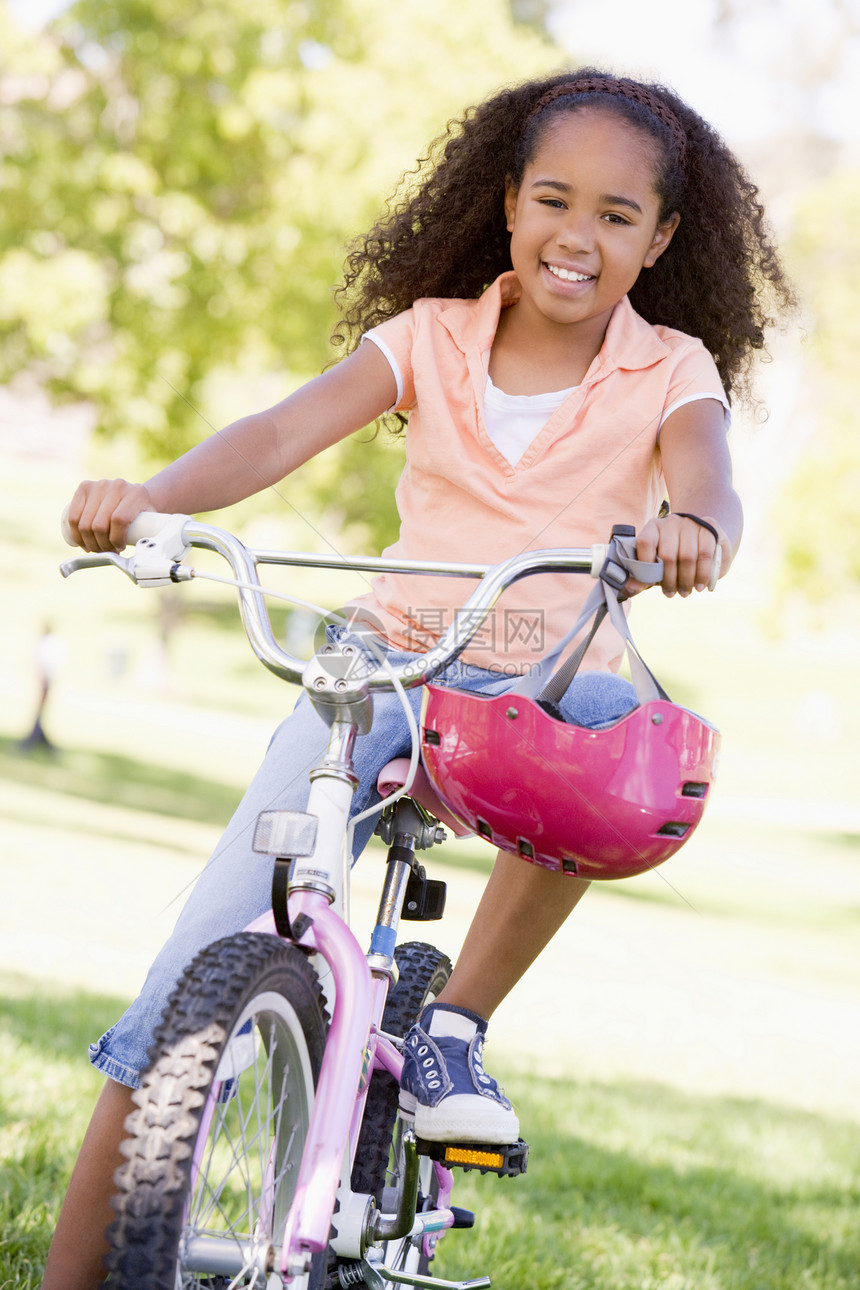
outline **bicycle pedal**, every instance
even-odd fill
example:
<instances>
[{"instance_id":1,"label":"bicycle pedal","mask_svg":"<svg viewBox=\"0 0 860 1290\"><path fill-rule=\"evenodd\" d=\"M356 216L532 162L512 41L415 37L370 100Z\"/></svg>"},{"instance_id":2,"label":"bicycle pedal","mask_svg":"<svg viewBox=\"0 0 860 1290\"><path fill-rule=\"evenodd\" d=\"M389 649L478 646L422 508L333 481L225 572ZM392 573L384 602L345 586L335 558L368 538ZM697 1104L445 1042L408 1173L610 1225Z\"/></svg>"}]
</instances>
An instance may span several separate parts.
<instances>
[{"instance_id":1,"label":"bicycle pedal","mask_svg":"<svg viewBox=\"0 0 860 1290\"><path fill-rule=\"evenodd\" d=\"M517 1143L503 1145L485 1144L432 1142L418 1138L417 1143L418 1153L446 1166L461 1168L465 1171L477 1169L482 1173L492 1172L502 1177L519 1175L526 1172L529 1152L528 1144L520 1138Z\"/></svg>"}]
</instances>

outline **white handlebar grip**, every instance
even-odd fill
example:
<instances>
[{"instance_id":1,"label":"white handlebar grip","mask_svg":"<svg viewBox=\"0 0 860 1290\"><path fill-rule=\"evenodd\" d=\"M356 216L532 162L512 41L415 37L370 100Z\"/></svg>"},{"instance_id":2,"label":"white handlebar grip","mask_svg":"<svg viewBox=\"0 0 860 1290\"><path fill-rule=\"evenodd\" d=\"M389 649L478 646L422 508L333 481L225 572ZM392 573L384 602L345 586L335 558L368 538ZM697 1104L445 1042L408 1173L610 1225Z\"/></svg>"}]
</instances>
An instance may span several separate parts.
<instances>
[{"instance_id":1,"label":"white handlebar grip","mask_svg":"<svg viewBox=\"0 0 860 1290\"><path fill-rule=\"evenodd\" d=\"M590 571L590 576L595 579L599 578L608 555L609 549L608 544L603 543L593 544L591 549L592 553L592 563Z\"/></svg>"},{"instance_id":2,"label":"white handlebar grip","mask_svg":"<svg viewBox=\"0 0 860 1290\"><path fill-rule=\"evenodd\" d=\"M141 512L130 525L127 532L127 541L130 545L134 545L142 539L157 537L167 524L175 518L174 515L156 512Z\"/></svg>"},{"instance_id":3,"label":"white handlebar grip","mask_svg":"<svg viewBox=\"0 0 860 1290\"><path fill-rule=\"evenodd\" d=\"M134 546L140 539L157 537L170 523L175 527L177 519L183 522L189 517L155 512L141 512L127 529L127 543ZM72 547L77 546L70 527L68 519L69 507L67 506L62 513L61 522L61 531L64 541Z\"/></svg>"}]
</instances>

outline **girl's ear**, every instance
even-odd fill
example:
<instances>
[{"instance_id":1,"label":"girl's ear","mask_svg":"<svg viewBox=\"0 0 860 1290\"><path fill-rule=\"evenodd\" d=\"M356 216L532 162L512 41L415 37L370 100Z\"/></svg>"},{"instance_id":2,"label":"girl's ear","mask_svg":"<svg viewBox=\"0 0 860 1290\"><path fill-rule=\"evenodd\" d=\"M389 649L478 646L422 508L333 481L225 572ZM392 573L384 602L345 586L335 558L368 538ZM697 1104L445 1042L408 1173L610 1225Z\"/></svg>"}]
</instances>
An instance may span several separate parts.
<instances>
[{"instance_id":1,"label":"girl's ear","mask_svg":"<svg viewBox=\"0 0 860 1290\"><path fill-rule=\"evenodd\" d=\"M518 193L518 187L514 185L513 181L509 175L505 181L505 192L504 207L506 219L506 227L509 232L513 232L516 206Z\"/></svg>"},{"instance_id":2,"label":"girl's ear","mask_svg":"<svg viewBox=\"0 0 860 1290\"><path fill-rule=\"evenodd\" d=\"M666 220L658 224L655 234L650 247L643 262L643 267L652 267L669 245L681 219L679 212L674 212Z\"/></svg>"}]
</instances>

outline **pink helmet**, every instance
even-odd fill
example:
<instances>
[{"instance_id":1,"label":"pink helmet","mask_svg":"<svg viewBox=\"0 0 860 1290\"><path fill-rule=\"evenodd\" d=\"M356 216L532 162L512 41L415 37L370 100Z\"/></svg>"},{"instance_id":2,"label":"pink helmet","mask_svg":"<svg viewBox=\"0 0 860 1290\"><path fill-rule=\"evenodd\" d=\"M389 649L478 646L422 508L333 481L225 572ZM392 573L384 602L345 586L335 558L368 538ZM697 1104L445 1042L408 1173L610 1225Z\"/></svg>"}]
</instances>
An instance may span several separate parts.
<instances>
[{"instance_id":1,"label":"pink helmet","mask_svg":"<svg viewBox=\"0 0 860 1290\"><path fill-rule=\"evenodd\" d=\"M690 837L701 818L714 778L720 739L718 731L696 714L671 702L637 653L617 597L630 571L643 581L660 581L663 566L637 563L632 529L616 528L599 580L571 631L513 691L493 697L427 685L422 716L422 761L441 802L476 833L499 847L544 867L590 879L615 879L637 875L664 862ZM609 726L595 729L569 724L549 714L537 699L559 698L578 669L594 631L607 614L627 644L633 679L640 705ZM550 675L564 648L593 617L594 629L555 675Z\"/></svg>"},{"instance_id":2,"label":"pink helmet","mask_svg":"<svg viewBox=\"0 0 860 1290\"><path fill-rule=\"evenodd\" d=\"M449 810L485 840L541 866L590 879L617 879L639 874L664 862L689 838L700 820L714 776L720 736L705 720L665 699L650 700L607 728L595 730L564 723L549 715L535 700L512 694L491 697L427 685L422 720L422 761L440 799Z\"/></svg>"}]
</instances>

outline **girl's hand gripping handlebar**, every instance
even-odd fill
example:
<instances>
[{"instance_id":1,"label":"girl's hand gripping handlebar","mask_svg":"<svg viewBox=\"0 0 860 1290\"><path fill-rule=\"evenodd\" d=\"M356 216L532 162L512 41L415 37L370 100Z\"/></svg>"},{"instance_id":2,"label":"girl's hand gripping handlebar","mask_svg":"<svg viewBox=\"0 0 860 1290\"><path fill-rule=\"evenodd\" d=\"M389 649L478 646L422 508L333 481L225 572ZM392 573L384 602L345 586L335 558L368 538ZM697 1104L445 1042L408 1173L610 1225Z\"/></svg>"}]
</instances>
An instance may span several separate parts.
<instances>
[{"instance_id":1,"label":"girl's hand gripping handlebar","mask_svg":"<svg viewBox=\"0 0 860 1290\"><path fill-rule=\"evenodd\" d=\"M127 557L108 552L97 555L79 557L62 565L61 570L64 577L80 568L108 564L113 564L120 568L138 585L145 587L156 587L190 579L191 571L179 568L191 544L184 540L184 530L191 517L184 515L168 515L155 512L142 512L128 528L128 541L135 546L132 555ZM68 521L68 507L61 518L62 535L67 544L73 547L77 545Z\"/></svg>"}]
</instances>

